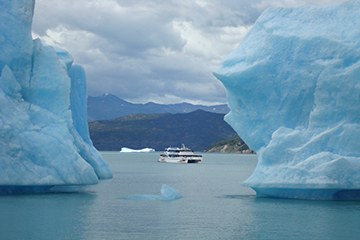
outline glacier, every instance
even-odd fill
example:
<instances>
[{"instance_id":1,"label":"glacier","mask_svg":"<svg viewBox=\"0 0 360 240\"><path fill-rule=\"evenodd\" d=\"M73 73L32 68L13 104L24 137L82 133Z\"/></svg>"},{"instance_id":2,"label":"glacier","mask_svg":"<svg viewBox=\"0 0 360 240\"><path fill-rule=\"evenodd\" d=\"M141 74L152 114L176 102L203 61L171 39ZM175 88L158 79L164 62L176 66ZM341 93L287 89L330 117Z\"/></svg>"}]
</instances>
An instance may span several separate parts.
<instances>
[{"instance_id":1,"label":"glacier","mask_svg":"<svg viewBox=\"0 0 360 240\"><path fill-rule=\"evenodd\" d=\"M0 163L0 193L20 193L47 192L54 186L94 184L98 183L99 179L107 179L112 177L112 173L107 163L93 146L89 136L86 113L86 100L87 96L85 71L82 67L73 63L73 57L63 49L42 44L39 39L32 39L31 28L34 11L35 0L2 0L0 4Z\"/></svg>"},{"instance_id":2,"label":"glacier","mask_svg":"<svg viewBox=\"0 0 360 240\"><path fill-rule=\"evenodd\" d=\"M161 195L147 195L141 194L133 195L125 197L120 198L120 199L129 200L156 200L167 201L171 201L179 199L183 197L181 193L176 189L169 186L165 184L162 184L161 189L160 188Z\"/></svg>"},{"instance_id":3,"label":"glacier","mask_svg":"<svg viewBox=\"0 0 360 240\"><path fill-rule=\"evenodd\" d=\"M251 149L257 153L258 163L252 175L241 184L255 190L258 196L284 198L332 200L360 200L360 14L360 1L350 1L320 7L314 6L291 8L272 8L263 12L236 50L224 58L219 67L214 70L214 74L226 88L230 113L225 116L225 120L230 124Z\"/></svg>"}]
</instances>

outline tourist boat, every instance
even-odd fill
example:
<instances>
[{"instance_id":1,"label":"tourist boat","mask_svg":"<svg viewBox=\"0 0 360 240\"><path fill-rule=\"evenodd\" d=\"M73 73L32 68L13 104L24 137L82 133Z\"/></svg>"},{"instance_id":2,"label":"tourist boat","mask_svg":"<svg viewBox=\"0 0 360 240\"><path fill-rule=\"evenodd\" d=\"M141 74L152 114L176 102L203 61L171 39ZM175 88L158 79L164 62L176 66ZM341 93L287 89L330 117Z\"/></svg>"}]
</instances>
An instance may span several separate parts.
<instances>
[{"instance_id":1,"label":"tourist boat","mask_svg":"<svg viewBox=\"0 0 360 240\"><path fill-rule=\"evenodd\" d=\"M195 155L194 152L183 144L181 149L177 147L175 148L172 147L166 148L164 153L160 155L158 162L175 163L201 163L202 161L202 156L200 155Z\"/></svg>"}]
</instances>

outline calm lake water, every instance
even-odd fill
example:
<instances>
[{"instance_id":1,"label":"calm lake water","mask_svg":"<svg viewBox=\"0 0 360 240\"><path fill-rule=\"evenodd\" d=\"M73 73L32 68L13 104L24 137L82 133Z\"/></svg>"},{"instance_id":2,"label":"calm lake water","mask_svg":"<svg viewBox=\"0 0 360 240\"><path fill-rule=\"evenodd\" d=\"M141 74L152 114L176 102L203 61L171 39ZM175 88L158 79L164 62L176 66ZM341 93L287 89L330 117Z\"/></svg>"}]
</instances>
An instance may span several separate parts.
<instances>
[{"instance_id":1,"label":"calm lake water","mask_svg":"<svg viewBox=\"0 0 360 240\"><path fill-rule=\"evenodd\" d=\"M257 198L254 191L240 185L252 172L256 164L256 155L220 154L203 154L204 160L203 164L169 164L156 162L160 153L132 153L102 152L104 157L110 165L114 175L114 179L102 181L97 185L71 191L46 194L0 196L0 239L112 239L358 239L360 235L360 202L309 201L261 198ZM120 198L137 194L160 195L161 184L166 184L180 191L184 198L172 201L146 200L126 200Z\"/></svg>"}]
</instances>

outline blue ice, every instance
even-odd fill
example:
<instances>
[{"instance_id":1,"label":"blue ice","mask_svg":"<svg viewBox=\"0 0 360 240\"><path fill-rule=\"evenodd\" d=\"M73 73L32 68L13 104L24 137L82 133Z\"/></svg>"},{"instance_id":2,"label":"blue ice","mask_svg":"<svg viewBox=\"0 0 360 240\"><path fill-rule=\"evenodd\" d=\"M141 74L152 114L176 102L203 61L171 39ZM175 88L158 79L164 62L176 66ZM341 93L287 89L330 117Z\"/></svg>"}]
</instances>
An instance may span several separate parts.
<instances>
[{"instance_id":1,"label":"blue ice","mask_svg":"<svg viewBox=\"0 0 360 240\"><path fill-rule=\"evenodd\" d=\"M0 193L19 193L44 192L53 186L96 184L99 179L111 178L112 174L108 165L97 150L93 146L88 133L86 114L86 100L87 96L85 71L82 67L73 63L73 58L69 53L62 49L42 44L39 39L32 40L31 27L35 0L2 0L0 11L0 172Z\"/></svg>"},{"instance_id":2,"label":"blue ice","mask_svg":"<svg viewBox=\"0 0 360 240\"><path fill-rule=\"evenodd\" d=\"M259 196L310 199L359 199L360 179L360 25L360 1L351 1L320 7L311 6L305 7L268 9L261 15L237 49L226 57L213 73L227 88L228 103L231 111L225 118L249 147L257 152L258 164L253 173L243 184L254 189Z\"/></svg>"},{"instance_id":3,"label":"blue ice","mask_svg":"<svg viewBox=\"0 0 360 240\"><path fill-rule=\"evenodd\" d=\"M141 194L133 195L121 198L121 199L132 200L155 200L170 201L182 198L183 197L180 192L176 189L169 186L165 184L164 183L161 187L161 195L143 195Z\"/></svg>"}]
</instances>

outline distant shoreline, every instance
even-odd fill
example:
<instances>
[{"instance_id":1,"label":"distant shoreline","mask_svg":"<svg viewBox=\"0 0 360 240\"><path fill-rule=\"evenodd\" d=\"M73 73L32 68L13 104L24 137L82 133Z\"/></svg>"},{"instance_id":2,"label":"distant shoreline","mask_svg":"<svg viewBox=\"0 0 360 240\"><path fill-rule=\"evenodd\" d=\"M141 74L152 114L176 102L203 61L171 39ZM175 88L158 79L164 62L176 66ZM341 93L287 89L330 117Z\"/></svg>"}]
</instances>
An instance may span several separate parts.
<instances>
[{"instance_id":1,"label":"distant shoreline","mask_svg":"<svg viewBox=\"0 0 360 240\"><path fill-rule=\"evenodd\" d=\"M255 152L249 148L246 144L240 137L237 137L232 139L219 142L208 148L203 152L210 153L229 153L248 154L255 154Z\"/></svg>"}]
</instances>

